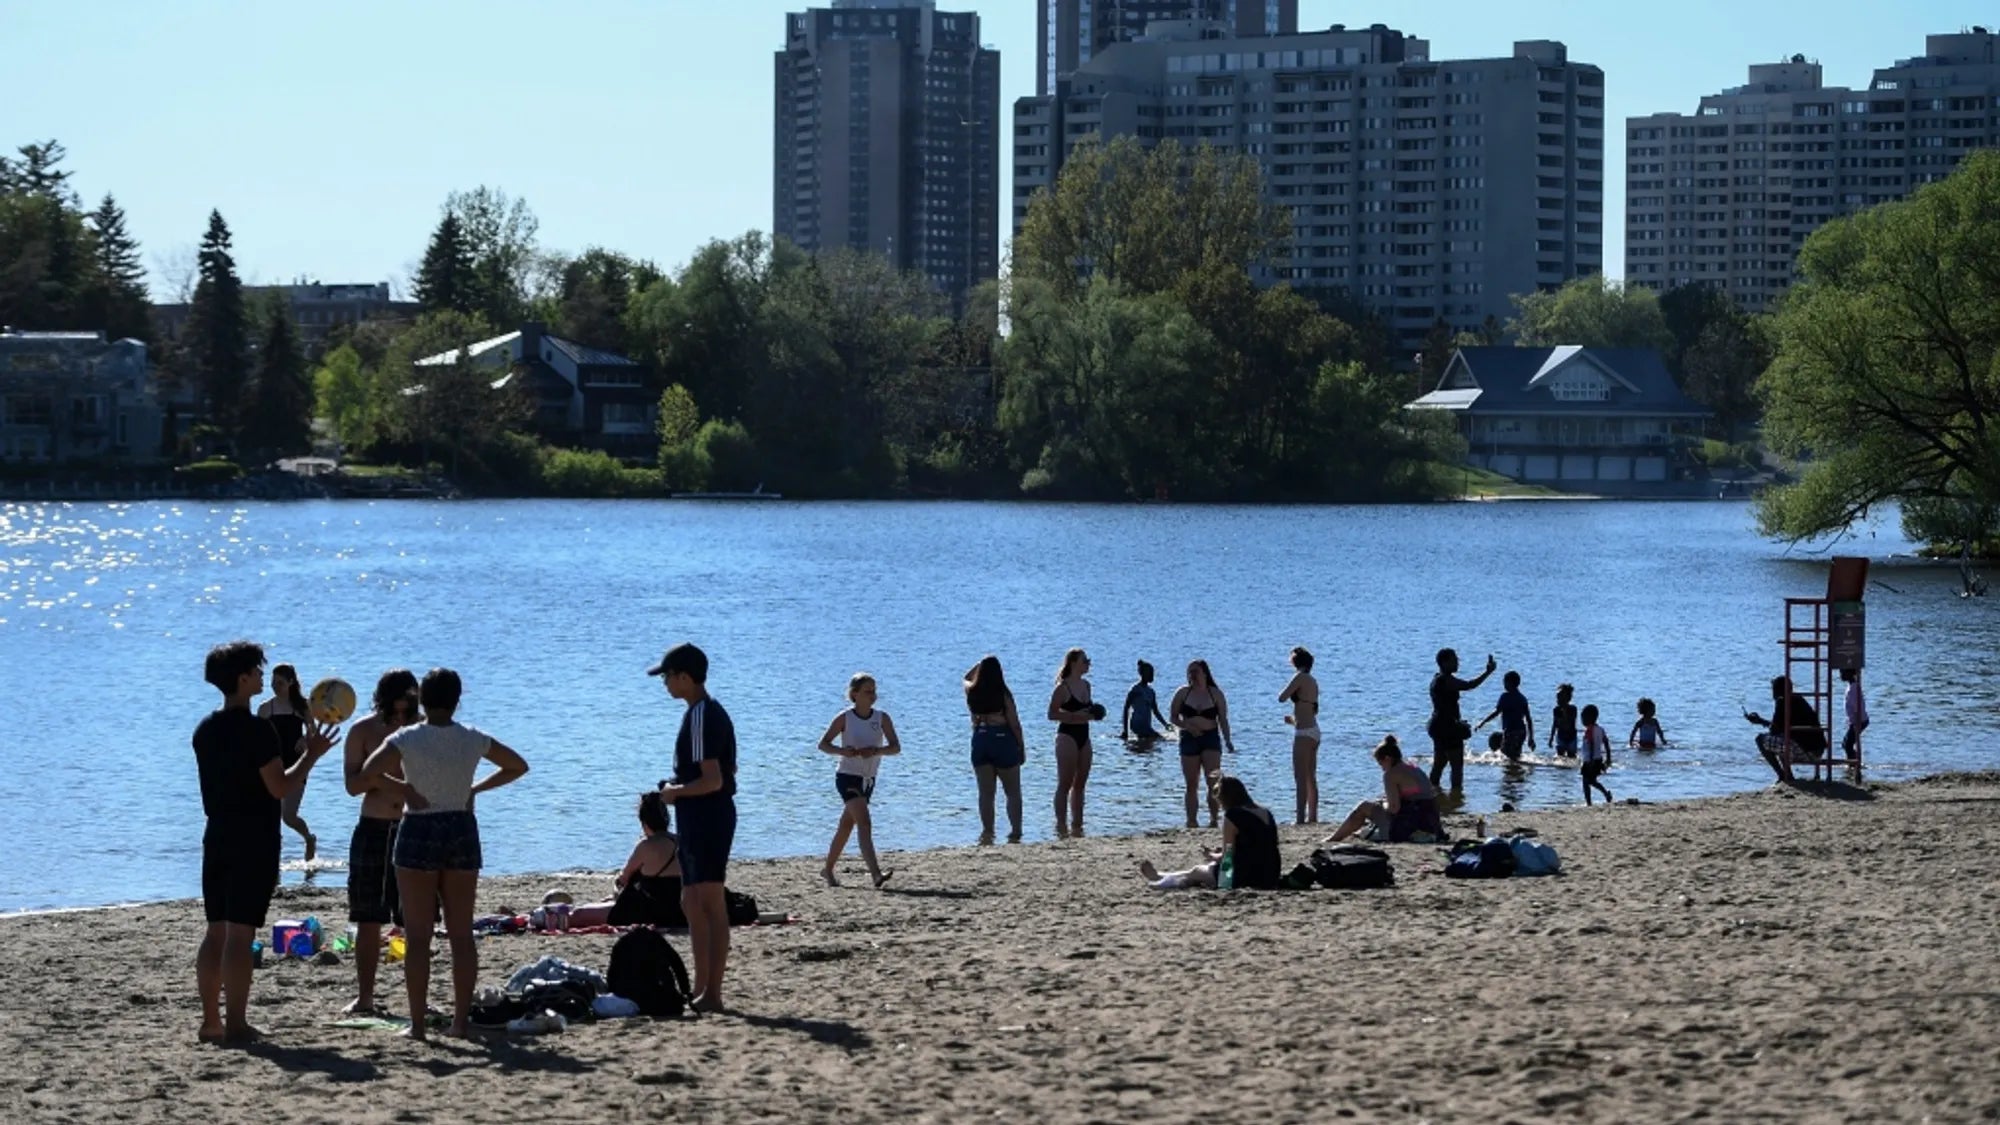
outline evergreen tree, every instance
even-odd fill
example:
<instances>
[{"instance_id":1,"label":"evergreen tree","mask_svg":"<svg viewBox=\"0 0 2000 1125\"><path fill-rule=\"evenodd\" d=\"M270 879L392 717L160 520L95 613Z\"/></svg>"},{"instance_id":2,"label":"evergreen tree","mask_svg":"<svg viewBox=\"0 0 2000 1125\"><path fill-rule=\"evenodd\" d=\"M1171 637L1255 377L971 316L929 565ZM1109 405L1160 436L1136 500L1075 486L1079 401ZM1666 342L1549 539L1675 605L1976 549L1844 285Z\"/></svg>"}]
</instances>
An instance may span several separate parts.
<instances>
[{"instance_id":1,"label":"evergreen tree","mask_svg":"<svg viewBox=\"0 0 2000 1125\"><path fill-rule=\"evenodd\" d=\"M108 193L88 219L94 238L93 256L95 273L86 305L94 323L109 339L134 338L145 340L150 336L150 321L145 271L139 257L138 245L128 232L123 211Z\"/></svg>"},{"instance_id":2,"label":"evergreen tree","mask_svg":"<svg viewBox=\"0 0 2000 1125\"><path fill-rule=\"evenodd\" d=\"M260 335L254 401L250 419L252 428L248 443L253 448L277 456L302 453L311 447L311 425L315 398L293 324L289 302L281 298L270 301Z\"/></svg>"},{"instance_id":3,"label":"evergreen tree","mask_svg":"<svg viewBox=\"0 0 2000 1125\"><path fill-rule=\"evenodd\" d=\"M456 215L448 210L431 237L416 279L416 299L424 313L447 312L471 313L478 306L479 298L472 252Z\"/></svg>"},{"instance_id":4,"label":"evergreen tree","mask_svg":"<svg viewBox=\"0 0 2000 1125\"><path fill-rule=\"evenodd\" d=\"M212 423L227 433L236 434L246 419L245 391L248 378L248 324L242 287L233 261L230 232L219 211L213 211L198 254L199 273L185 338Z\"/></svg>"}]
</instances>

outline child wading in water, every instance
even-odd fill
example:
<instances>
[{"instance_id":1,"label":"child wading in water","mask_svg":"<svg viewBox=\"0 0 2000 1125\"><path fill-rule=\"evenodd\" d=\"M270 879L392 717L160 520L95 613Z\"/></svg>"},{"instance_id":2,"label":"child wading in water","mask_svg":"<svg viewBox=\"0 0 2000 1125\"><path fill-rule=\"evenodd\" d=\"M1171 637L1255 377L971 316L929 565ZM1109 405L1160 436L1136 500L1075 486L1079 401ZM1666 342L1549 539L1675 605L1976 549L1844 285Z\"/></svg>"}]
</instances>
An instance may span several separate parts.
<instances>
[{"instance_id":1,"label":"child wading in water","mask_svg":"<svg viewBox=\"0 0 2000 1125\"><path fill-rule=\"evenodd\" d=\"M874 848L869 805L881 757L900 753L900 744L888 714L875 708L877 689L874 677L859 672L850 679L847 694L852 706L835 716L819 743L819 750L839 757L834 786L843 802L843 811L826 858L823 876L828 886L839 886L834 868L852 832L858 835L858 847L876 888L882 887L894 873L881 871Z\"/></svg>"},{"instance_id":2,"label":"child wading in water","mask_svg":"<svg viewBox=\"0 0 2000 1125\"><path fill-rule=\"evenodd\" d=\"M1567 682L1558 686L1556 694L1556 703L1551 716L1552 739L1556 755L1560 758L1576 759L1579 750L1578 727L1578 710L1573 703L1574 687Z\"/></svg>"},{"instance_id":3,"label":"child wading in water","mask_svg":"<svg viewBox=\"0 0 2000 1125\"><path fill-rule=\"evenodd\" d=\"M1641 698L1637 704L1638 719L1628 737L1628 745L1642 750L1649 751L1668 745L1663 729L1656 716L1656 703L1649 698Z\"/></svg>"},{"instance_id":4,"label":"child wading in water","mask_svg":"<svg viewBox=\"0 0 2000 1125\"><path fill-rule=\"evenodd\" d=\"M1602 793L1608 805L1614 800L1612 793L1597 779L1611 766L1611 748L1608 735L1599 724L1599 710L1594 704L1583 708L1581 717L1584 724L1581 771L1583 794L1587 804L1593 804L1592 787Z\"/></svg>"}]
</instances>

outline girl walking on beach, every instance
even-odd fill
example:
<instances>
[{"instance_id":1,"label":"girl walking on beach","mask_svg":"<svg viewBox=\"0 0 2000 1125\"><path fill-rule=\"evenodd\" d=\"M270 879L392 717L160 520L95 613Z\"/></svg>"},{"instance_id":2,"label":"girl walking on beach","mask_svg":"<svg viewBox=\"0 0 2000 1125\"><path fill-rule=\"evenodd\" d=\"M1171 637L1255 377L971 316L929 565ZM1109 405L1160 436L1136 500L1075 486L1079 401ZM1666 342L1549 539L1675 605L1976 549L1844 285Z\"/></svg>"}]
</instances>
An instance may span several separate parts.
<instances>
[{"instance_id":1,"label":"girl walking on beach","mask_svg":"<svg viewBox=\"0 0 2000 1125\"><path fill-rule=\"evenodd\" d=\"M1196 782L1206 775L1211 828L1217 825L1221 807L1218 785L1222 779L1222 755L1224 744L1233 752L1233 738L1230 731L1226 697L1214 680L1205 660L1194 660L1187 666L1186 682L1170 700L1169 713L1179 732L1181 763L1184 780L1184 798L1187 828L1198 828Z\"/></svg>"},{"instance_id":2,"label":"girl walking on beach","mask_svg":"<svg viewBox=\"0 0 2000 1125\"><path fill-rule=\"evenodd\" d=\"M1303 647L1295 647L1289 657L1295 675L1277 697L1280 703L1291 702L1294 706L1294 714L1286 716L1284 722L1294 727L1293 748L1293 765L1296 792L1295 807L1296 824L1318 824L1318 796L1316 776L1317 755L1322 735L1318 726L1319 706L1319 685L1311 674L1314 661L1311 653Z\"/></svg>"},{"instance_id":3,"label":"girl walking on beach","mask_svg":"<svg viewBox=\"0 0 2000 1125\"><path fill-rule=\"evenodd\" d=\"M1005 789L1010 830L1008 842L1020 842L1022 835L1022 802L1019 773L1025 758L1025 742L1011 691L1007 687L1000 661L993 655L987 655L964 676L963 686L972 725L971 758L978 785L978 803L982 826L980 845L994 844L996 783Z\"/></svg>"},{"instance_id":4,"label":"girl walking on beach","mask_svg":"<svg viewBox=\"0 0 2000 1125\"><path fill-rule=\"evenodd\" d=\"M1085 677L1090 667L1090 660L1081 648L1072 648L1066 654L1051 696L1047 717L1058 724L1055 745L1057 772L1054 806L1057 838L1083 835L1084 794L1092 762L1089 722L1105 718L1106 710L1091 701L1091 684Z\"/></svg>"},{"instance_id":5,"label":"girl walking on beach","mask_svg":"<svg viewBox=\"0 0 2000 1125\"><path fill-rule=\"evenodd\" d=\"M873 676L857 672L850 680L846 694L851 706L835 716L819 742L819 750L840 757L834 779L836 791L843 802L843 811L827 855L822 875L828 886L839 886L834 868L845 848L851 830L858 836L858 846L875 887L879 889L894 874L881 871L874 848L869 805L881 757L900 753L900 744L890 717L875 707L878 689Z\"/></svg>"},{"instance_id":6,"label":"girl walking on beach","mask_svg":"<svg viewBox=\"0 0 2000 1125\"><path fill-rule=\"evenodd\" d=\"M520 754L476 729L452 721L463 688L457 672L440 668L427 672L418 689L426 721L394 732L368 759L361 772L362 783L400 772L408 795L393 849L406 924L406 975L412 1039L425 1040L431 951L437 909L440 901L452 957L454 1007L448 1036L464 1037L478 974L478 951L471 928L479 873L484 858L473 803L478 794L512 783L529 770ZM497 768L476 782L473 777L482 759Z\"/></svg>"},{"instance_id":7,"label":"girl walking on beach","mask_svg":"<svg viewBox=\"0 0 2000 1125\"><path fill-rule=\"evenodd\" d=\"M1593 787L1602 793L1608 805L1614 801L1613 794L1598 780L1611 765L1611 747L1608 735L1599 724L1599 710L1594 704L1583 708L1581 717L1584 724L1581 771L1583 793L1587 805L1593 803L1592 794Z\"/></svg>"},{"instance_id":8,"label":"girl walking on beach","mask_svg":"<svg viewBox=\"0 0 2000 1125\"><path fill-rule=\"evenodd\" d=\"M279 733L282 761L287 770L304 755L309 711L308 701L302 691L296 667L288 663L274 665L269 678L272 697L258 706L257 715L271 722ZM305 780L282 801L281 815L282 823L301 837L304 848L304 860L310 864L316 857L316 838L299 812L305 786Z\"/></svg>"}]
</instances>

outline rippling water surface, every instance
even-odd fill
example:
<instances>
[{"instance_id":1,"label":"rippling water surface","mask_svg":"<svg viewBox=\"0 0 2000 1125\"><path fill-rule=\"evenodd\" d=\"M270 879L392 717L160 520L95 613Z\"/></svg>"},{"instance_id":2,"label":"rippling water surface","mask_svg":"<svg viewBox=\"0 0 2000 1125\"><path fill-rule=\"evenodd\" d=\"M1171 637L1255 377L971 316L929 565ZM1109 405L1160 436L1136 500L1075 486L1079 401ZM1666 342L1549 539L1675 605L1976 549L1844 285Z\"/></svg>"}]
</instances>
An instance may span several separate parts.
<instances>
[{"instance_id":1,"label":"rippling water surface","mask_svg":"<svg viewBox=\"0 0 2000 1125\"><path fill-rule=\"evenodd\" d=\"M969 843L978 834L959 675L988 650L1005 660L1029 734L1029 837L1050 835L1053 725L1039 719L1064 648L1090 650L1099 699L1116 708L1138 657L1160 666L1162 704L1188 658L1207 657L1230 698L1239 752L1228 765L1282 816L1291 813L1289 740L1276 699L1291 644L1315 650L1323 696L1322 819L1334 819L1380 784L1366 752L1385 730L1421 747L1432 652L1443 644L1521 671L1540 724L1559 680L1572 680L1622 747L1638 695L1654 696L1675 748L1648 757L1623 752L1608 781L1619 795L1658 799L1732 791L1764 783L1738 709L1767 705L1761 684L1778 670L1782 598L1823 592L1825 557L1759 540L1743 505L1538 503L1346 508L1073 507L990 504L739 504L514 501L254 504L8 505L0 508L0 654L0 910L196 894L202 817L188 734L217 698L200 678L209 645L247 635L311 680L338 673L366 692L385 667L451 665L466 677L464 717L525 752L534 773L480 803L488 863L496 872L615 866L635 836L632 797L668 773L680 706L642 672L672 640L694 638L711 654L711 688L735 718L742 748L740 855L819 852L837 816L830 760L812 749L855 669L875 672L908 751L885 763L876 799L877 837L886 848ZM1872 776L1886 778L1993 763L2000 599L1960 600L1954 573L1891 558L1909 547L1889 524L1840 548L1877 559L1868 603ZM1178 758L1098 740L1088 825L1103 833L1179 822ZM1469 766L1470 808L1577 801L1575 771L1545 763L1508 778L1496 762ZM303 807L329 859L342 860L357 804L342 791L337 756L317 770ZM1466 702L1475 719L1498 693L1498 677Z\"/></svg>"}]
</instances>

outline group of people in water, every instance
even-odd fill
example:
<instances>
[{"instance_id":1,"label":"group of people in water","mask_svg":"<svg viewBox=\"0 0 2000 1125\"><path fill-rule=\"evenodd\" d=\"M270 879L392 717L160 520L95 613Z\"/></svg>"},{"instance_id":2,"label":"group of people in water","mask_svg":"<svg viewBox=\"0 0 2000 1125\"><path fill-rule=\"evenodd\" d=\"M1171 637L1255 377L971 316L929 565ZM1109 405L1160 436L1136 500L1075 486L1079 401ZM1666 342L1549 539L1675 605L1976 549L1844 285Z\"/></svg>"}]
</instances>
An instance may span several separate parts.
<instances>
[{"instance_id":1,"label":"group of people in water","mask_svg":"<svg viewBox=\"0 0 2000 1125\"><path fill-rule=\"evenodd\" d=\"M356 928L354 1014L381 1013L375 990L385 925L407 925L406 978L414 1038L425 1036L430 948L440 916L453 954L452 1034L465 1034L479 966L471 924L481 853L475 801L529 772L521 753L455 719L463 684L452 669L434 669L422 678L398 667L380 676L366 714L346 732L343 775L348 793L362 801L347 855L349 915ZM203 895L207 925L196 965L205 1040L239 1040L256 1034L245 1021L253 944L278 880L280 823L300 833L310 860L318 845L297 806L314 765L339 741L339 732L313 715L292 664L272 668L272 698L252 708L265 686L262 648L239 641L210 651L204 677L224 695L224 706L203 720L193 737L205 813ZM569 925L685 925L690 929L696 1009L720 1010L729 943L724 880L735 831L736 744L731 718L706 691L707 656L683 643L649 670L685 708L676 740L674 777L638 798L641 839L616 879L614 899L569 908ZM1223 841L1201 866L1164 875L1146 864L1141 871L1155 887L1277 885L1277 821L1222 764L1235 748L1227 696L1205 660L1193 660L1162 712L1152 665L1142 660L1118 714L1119 739L1150 746L1172 735L1179 744L1186 826L1197 827L1203 799ZM1440 649L1430 687L1432 760L1428 773L1407 761L1395 735L1385 736L1372 754L1383 775L1383 796L1359 803L1326 840L1336 843L1366 831L1385 843L1442 838L1443 793L1462 794L1465 746L1475 731L1500 720L1488 746L1513 762L1537 747L1536 730L1518 672L1508 672L1497 705L1475 726L1464 721L1459 702L1497 670L1491 655L1477 677L1460 678L1457 653ZM836 759L833 782L842 807L821 874L836 887L838 862L853 837L876 889L892 879L877 857L869 808L882 760L902 752L895 724L878 706L875 678L857 672L817 748ZM996 796L1005 792L1009 842L1023 838L1021 775L1028 742L1000 660L990 654L963 677L983 846L996 842ZM1094 724L1109 723L1110 711L1093 699L1088 653L1077 647L1066 652L1051 688L1045 717L1056 726L1053 810L1058 838L1083 836ZM1276 699L1289 707L1297 824L1319 823L1320 690L1311 652L1301 647L1289 652L1290 677ZM1578 760L1585 803L1613 796L1600 780L1611 765L1611 741L1595 705L1576 707L1572 685L1559 685L1548 731L1555 755ZM1771 682L1777 717L1744 716L1762 728L1757 747L1783 780L1794 763L1824 757L1828 743L1813 706L1782 677ZM1626 745L1645 751L1669 745L1654 701L1642 698ZM1849 751L1867 721L1857 674L1846 673Z\"/></svg>"}]
</instances>

